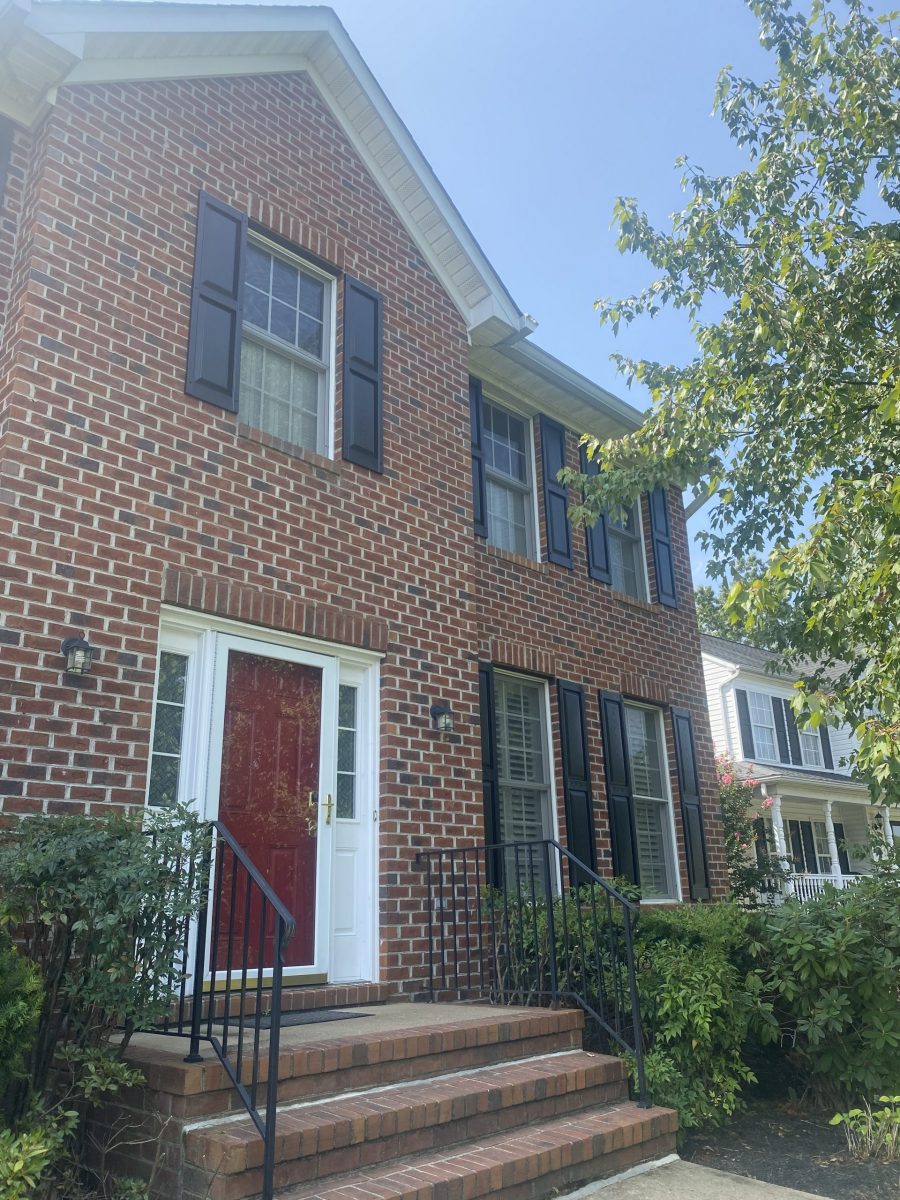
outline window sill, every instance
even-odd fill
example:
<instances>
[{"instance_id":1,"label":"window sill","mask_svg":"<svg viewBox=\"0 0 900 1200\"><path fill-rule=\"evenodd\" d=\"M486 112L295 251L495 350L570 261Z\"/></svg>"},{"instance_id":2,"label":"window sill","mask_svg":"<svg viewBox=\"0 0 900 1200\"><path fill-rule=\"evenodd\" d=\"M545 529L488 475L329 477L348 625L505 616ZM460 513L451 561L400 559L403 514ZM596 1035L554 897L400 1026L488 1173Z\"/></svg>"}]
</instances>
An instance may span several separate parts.
<instances>
[{"instance_id":1,"label":"window sill","mask_svg":"<svg viewBox=\"0 0 900 1200\"><path fill-rule=\"evenodd\" d=\"M237 433L239 438L273 449L288 456L328 472L336 476L341 475L341 468L338 461L268 434L254 427L238 422Z\"/></svg>"},{"instance_id":2,"label":"window sill","mask_svg":"<svg viewBox=\"0 0 900 1200\"><path fill-rule=\"evenodd\" d=\"M484 541L484 549L487 554L510 564L538 574L546 573L547 564L506 550Z\"/></svg>"},{"instance_id":3,"label":"window sill","mask_svg":"<svg viewBox=\"0 0 900 1200\"><path fill-rule=\"evenodd\" d=\"M624 593L608 585L610 597L615 601L634 607L647 612L654 612L659 610L662 606L652 603L647 600L635 597L627 593Z\"/></svg>"}]
</instances>

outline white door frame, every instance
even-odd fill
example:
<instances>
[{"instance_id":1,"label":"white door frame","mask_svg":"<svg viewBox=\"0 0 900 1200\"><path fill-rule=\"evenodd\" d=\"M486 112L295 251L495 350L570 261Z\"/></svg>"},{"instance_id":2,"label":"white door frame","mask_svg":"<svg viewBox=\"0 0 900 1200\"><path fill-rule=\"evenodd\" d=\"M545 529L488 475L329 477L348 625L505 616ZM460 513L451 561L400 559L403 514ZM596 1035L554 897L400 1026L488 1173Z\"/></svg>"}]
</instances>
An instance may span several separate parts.
<instances>
[{"instance_id":1,"label":"white door frame","mask_svg":"<svg viewBox=\"0 0 900 1200\"><path fill-rule=\"evenodd\" d=\"M357 804L361 845L365 852L359 862L361 915L358 929L365 942L360 950L358 979L378 980L378 889L379 709L381 655L191 611L165 606L162 611L158 650L186 655L188 666L178 792L179 801L197 810L204 819L215 820L218 812L227 656L227 648L328 668L323 671L323 712L320 754L320 832L324 827L323 803L329 792L336 799L337 690L341 682L357 687L359 700L357 761L359 785ZM317 921L315 966L289 970L289 975L322 974L331 964L333 935L331 913L333 890L341 885L332 867L337 820L330 826L327 897L319 898L325 874L317 869L317 914L329 913L320 929ZM326 709L326 677L329 681L330 708Z\"/></svg>"}]
</instances>

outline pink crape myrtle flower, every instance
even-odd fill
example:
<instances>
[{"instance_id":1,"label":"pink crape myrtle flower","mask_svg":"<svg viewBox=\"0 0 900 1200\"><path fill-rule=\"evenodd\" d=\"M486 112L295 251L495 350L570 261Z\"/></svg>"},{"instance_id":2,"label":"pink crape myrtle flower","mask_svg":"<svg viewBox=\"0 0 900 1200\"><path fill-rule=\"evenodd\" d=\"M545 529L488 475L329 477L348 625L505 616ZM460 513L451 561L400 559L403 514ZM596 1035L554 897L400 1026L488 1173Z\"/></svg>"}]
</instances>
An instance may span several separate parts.
<instances>
[{"instance_id":1,"label":"pink crape myrtle flower","mask_svg":"<svg viewBox=\"0 0 900 1200\"><path fill-rule=\"evenodd\" d=\"M733 780L733 775L729 773L724 773L721 777L721 781L725 786L732 784Z\"/></svg>"},{"instance_id":2,"label":"pink crape myrtle flower","mask_svg":"<svg viewBox=\"0 0 900 1200\"><path fill-rule=\"evenodd\" d=\"M767 797L761 802L761 808L766 809L773 807L774 802L773 798Z\"/></svg>"}]
</instances>

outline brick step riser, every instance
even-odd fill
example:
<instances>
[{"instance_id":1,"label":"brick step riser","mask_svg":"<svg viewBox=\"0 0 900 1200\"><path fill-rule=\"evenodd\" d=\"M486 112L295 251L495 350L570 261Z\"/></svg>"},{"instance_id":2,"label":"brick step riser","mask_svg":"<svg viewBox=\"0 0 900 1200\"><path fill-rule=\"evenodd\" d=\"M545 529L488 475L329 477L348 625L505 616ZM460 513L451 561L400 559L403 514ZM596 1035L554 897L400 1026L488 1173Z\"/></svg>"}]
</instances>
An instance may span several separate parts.
<instances>
[{"instance_id":1,"label":"brick step riser","mask_svg":"<svg viewBox=\"0 0 900 1200\"><path fill-rule=\"evenodd\" d=\"M366 1138L358 1129L356 1138L347 1123L326 1131L318 1130L303 1154L286 1162L276 1162L276 1187L284 1188L344 1174L431 1150L442 1150L472 1140L520 1128L536 1121L546 1120L627 1099L627 1085L623 1079L574 1088L538 1098L528 1094L516 1102L505 1099L500 1107L478 1112L474 1097L467 1113L465 1103L455 1102L452 1107L463 1114L439 1121L437 1113L413 1115L413 1128L385 1137ZM204 1185L195 1187L197 1194L213 1200L247 1200L260 1194L261 1174L258 1165L239 1174L215 1178L211 1172L199 1171L197 1177ZM334 1149L324 1150L317 1148L334 1136ZM191 1161L191 1137L187 1135L186 1158ZM189 1167L185 1177L191 1179Z\"/></svg>"},{"instance_id":2,"label":"brick step riser","mask_svg":"<svg viewBox=\"0 0 900 1200\"><path fill-rule=\"evenodd\" d=\"M548 1141L538 1126L532 1146L525 1145L512 1157L490 1151L498 1139L486 1139L486 1149L476 1142L445 1172L441 1161L423 1156L396 1165L402 1177L385 1179L376 1174L350 1174L277 1191L282 1200L371 1200L376 1195L382 1200L492 1200L548 1200L582 1185L614 1176L640 1163L653 1161L675 1151L675 1113L663 1113L588 1137L575 1133L564 1141L557 1137ZM528 1138L523 1130L507 1136ZM201 1200L198 1194L188 1200Z\"/></svg>"},{"instance_id":3,"label":"brick step riser","mask_svg":"<svg viewBox=\"0 0 900 1200\"><path fill-rule=\"evenodd\" d=\"M290 1012L365 1007L385 1004L396 1000L397 996L392 986L381 984L362 984L358 985L330 985L319 987L286 988L282 995L282 1012ZM249 992L244 998L242 1009L240 994L230 994L228 1001L228 1012L235 1018L242 1010L245 1018L255 1016L259 999L261 1012L267 1014L271 1009L271 991L264 990L258 998L256 991ZM213 1010L214 1017L221 1019L225 1011L225 995L221 992L216 995ZM207 1019L209 1011L209 997L204 997L202 1008L203 1021ZM190 1021L190 1001L188 997L185 1019ZM173 1021L177 1018L177 1010L173 1007L170 1017Z\"/></svg>"},{"instance_id":4,"label":"brick step riser","mask_svg":"<svg viewBox=\"0 0 900 1200\"><path fill-rule=\"evenodd\" d=\"M535 1057L581 1048L581 1028L565 1031L419 1055L335 1068L330 1071L296 1071L283 1062L281 1067L278 1097L280 1104L331 1097L392 1083L408 1082L510 1061ZM242 1103L231 1085L215 1089L208 1088L193 1095L172 1097L171 1114L181 1120L195 1120L244 1110ZM214 1062L214 1053L208 1048L202 1048L205 1057ZM260 1084L259 1102L263 1103L265 1086Z\"/></svg>"}]
</instances>

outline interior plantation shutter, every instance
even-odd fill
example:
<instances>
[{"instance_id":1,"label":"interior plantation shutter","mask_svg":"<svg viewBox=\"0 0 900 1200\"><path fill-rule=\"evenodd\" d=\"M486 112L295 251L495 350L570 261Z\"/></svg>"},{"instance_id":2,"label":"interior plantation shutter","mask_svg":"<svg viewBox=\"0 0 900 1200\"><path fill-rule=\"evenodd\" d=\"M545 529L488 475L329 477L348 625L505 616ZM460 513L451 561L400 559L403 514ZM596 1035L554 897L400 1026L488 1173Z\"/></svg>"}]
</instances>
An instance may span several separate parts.
<instances>
[{"instance_id":1,"label":"interior plantation shutter","mask_svg":"<svg viewBox=\"0 0 900 1200\"><path fill-rule=\"evenodd\" d=\"M487 515L487 501L483 438L483 404L482 383L478 378L469 377L469 395L473 494L474 531L477 536L486 538L488 534Z\"/></svg>"},{"instance_id":2,"label":"interior plantation shutter","mask_svg":"<svg viewBox=\"0 0 900 1200\"><path fill-rule=\"evenodd\" d=\"M378 473L383 472L383 339L382 335L383 301L379 293L358 280L347 276L344 283L342 453L344 459Z\"/></svg>"},{"instance_id":3,"label":"interior plantation shutter","mask_svg":"<svg viewBox=\"0 0 900 1200\"><path fill-rule=\"evenodd\" d=\"M834 770L834 763L830 740L829 730L824 722L819 727L819 732L825 769L832 771Z\"/></svg>"},{"instance_id":4,"label":"interior plantation shutter","mask_svg":"<svg viewBox=\"0 0 900 1200\"><path fill-rule=\"evenodd\" d=\"M682 822L691 898L695 900L710 899L709 877L702 810L700 799L692 716L690 712L674 706L671 710L679 787L681 798Z\"/></svg>"},{"instance_id":5,"label":"interior plantation shutter","mask_svg":"<svg viewBox=\"0 0 900 1200\"><path fill-rule=\"evenodd\" d=\"M640 881L633 796L628 757L624 704L621 694L601 691L599 695L607 796L614 875L624 877L637 885Z\"/></svg>"},{"instance_id":6,"label":"interior plantation shutter","mask_svg":"<svg viewBox=\"0 0 900 1200\"><path fill-rule=\"evenodd\" d=\"M499 843L499 788L496 731L496 717L492 663L479 662L480 723L482 758L482 782L486 845ZM487 882L494 885L500 884L502 875L499 856L490 855L486 864Z\"/></svg>"},{"instance_id":7,"label":"interior plantation shutter","mask_svg":"<svg viewBox=\"0 0 900 1200\"><path fill-rule=\"evenodd\" d=\"M558 686L560 734L568 849L584 864L596 872L596 852L589 759L586 732L584 695L582 686L560 680Z\"/></svg>"},{"instance_id":8,"label":"interior plantation shutter","mask_svg":"<svg viewBox=\"0 0 900 1200\"><path fill-rule=\"evenodd\" d=\"M844 827L842 823L838 822L834 822L834 831L835 837L838 847L838 855L840 870L842 875L849 875L851 871L848 854L846 849L843 844L845 837Z\"/></svg>"},{"instance_id":9,"label":"interior plantation shutter","mask_svg":"<svg viewBox=\"0 0 900 1200\"><path fill-rule=\"evenodd\" d=\"M585 526L587 550L588 573L591 578L608 584L612 582L610 569L607 518L605 513L601 513L594 526ZM580 449L581 470L584 475L595 476L599 474L599 466L596 461L588 460L584 445Z\"/></svg>"},{"instance_id":10,"label":"interior plantation shutter","mask_svg":"<svg viewBox=\"0 0 900 1200\"><path fill-rule=\"evenodd\" d=\"M649 893L663 896L667 894L669 883L663 837L660 823L663 810L660 804L637 801L635 805L635 825L642 884Z\"/></svg>"},{"instance_id":11,"label":"interior plantation shutter","mask_svg":"<svg viewBox=\"0 0 900 1200\"><path fill-rule=\"evenodd\" d=\"M742 747L743 759L752 760L755 756L755 749L747 695L746 690L742 689L735 689L735 693Z\"/></svg>"},{"instance_id":12,"label":"interior plantation shutter","mask_svg":"<svg viewBox=\"0 0 900 1200\"><path fill-rule=\"evenodd\" d=\"M655 567L658 602L670 607L677 607L677 596L666 489L659 487L648 493L653 551Z\"/></svg>"},{"instance_id":13,"label":"interior plantation shutter","mask_svg":"<svg viewBox=\"0 0 900 1200\"><path fill-rule=\"evenodd\" d=\"M199 197L185 387L185 393L233 412L237 412L240 371L243 266L247 227L247 215L201 190Z\"/></svg>"},{"instance_id":14,"label":"interior plantation shutter","mask_svg":"<svg viewBox=\"0 0 900 1200\"><path fill-rule=\"evenodd\" d=\"M543 472L543 485L548 561L572 569L571 529L568 515L568 489L557 480L558 473L566 464L566 434L563 425L541 414L540 429Z\"/></svg>"}]
</instances>

